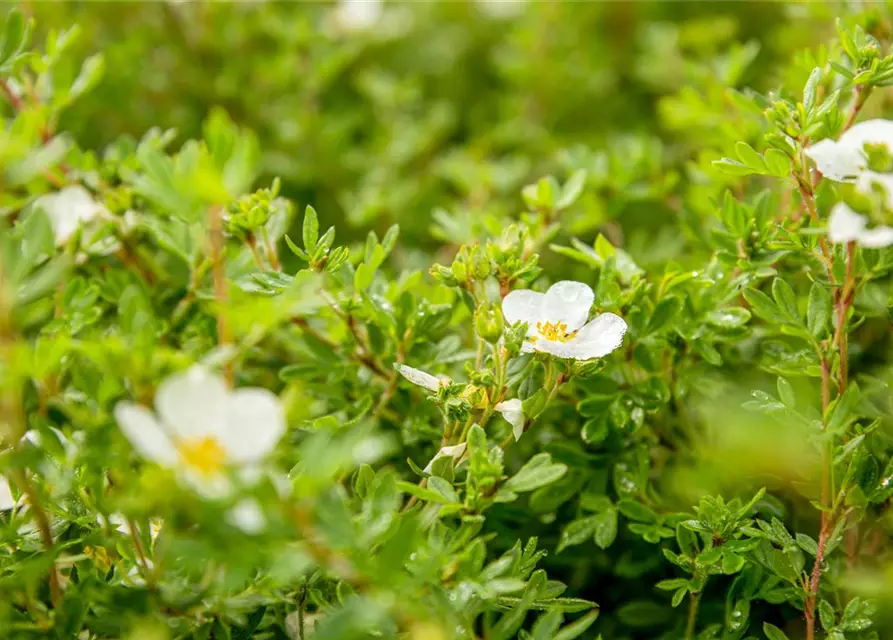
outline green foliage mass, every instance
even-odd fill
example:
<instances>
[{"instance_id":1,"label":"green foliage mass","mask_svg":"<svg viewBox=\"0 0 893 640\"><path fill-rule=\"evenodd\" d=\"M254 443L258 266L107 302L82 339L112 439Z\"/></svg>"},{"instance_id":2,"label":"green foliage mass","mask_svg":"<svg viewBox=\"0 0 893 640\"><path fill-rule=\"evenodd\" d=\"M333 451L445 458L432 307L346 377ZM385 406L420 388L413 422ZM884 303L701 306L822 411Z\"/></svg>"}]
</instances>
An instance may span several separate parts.
<instances>
[{"instance_id":1,"label":"green foliage mass","mask_svg":"<svg viewBox=\"0 0 893 640\"><path fill-rule=\"evenodd\" d=\"M893 137L881 135L893 77L889 5L844 3L474 2L387 3L368 25L350 28L330 3L31 3L4 6L0 42L0 638L409 640L876 639L893 637L890 499L893 495L893 247L881 240L893 219ZM863 121L875 131L850 151L866 165L838 182L817 170L819 141L841 157Z\"/></svg>"}]
</instances>

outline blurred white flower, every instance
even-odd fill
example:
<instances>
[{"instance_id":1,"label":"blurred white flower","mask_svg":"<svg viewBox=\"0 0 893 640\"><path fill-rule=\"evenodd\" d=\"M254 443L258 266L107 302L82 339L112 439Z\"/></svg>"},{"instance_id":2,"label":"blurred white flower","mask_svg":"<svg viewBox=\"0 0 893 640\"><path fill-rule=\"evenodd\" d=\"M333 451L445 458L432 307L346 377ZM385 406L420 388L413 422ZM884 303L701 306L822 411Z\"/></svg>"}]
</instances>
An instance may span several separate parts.
<instances>
[{"instance_id":1,"label":"blurred white flower","mask_svg":"<svg viewBox=\"0 0 893 640\"><path fill-rule=\"evenodd\" d=\"M522 409L522 401L519 399L506 400L495 405L494 409L500 413L506 421L508 421L512 426L513 435L516 441L520 438L523 433L525 418Z\"/></svg>"},{"instance_id":2,"label":"blurred white flower","mask_svg":"<svg viewBox=\"0 0 893 640\"><path fill-rule=\"evenodd\" d=\"M226 515L226 519L229 524L239 529L249 535L255 535L263 531L266 525L266 520L259 504L255 499L243 499L228 511Z\"/></svg>"},{"instance_id":3,"label":"blurred white flower","mask_svg":"<svg viewBox=\"0 0 893 640\"><path fill-rule=\"evenodd\" d=\"M514 17L522 13L528 3L527 0L478 0L478 5L485 13L494 18L509 18Z\"/></svg>"},{"instance_id":4,"label":"blurred white flower","mask_svg":"<svg viewBox=\"0 0 893 640\"><path fill-rule=\"evenodd\" d=\"M55 193L42 196L35 201L34 206L46 212L53 228L57 247L66 244L81 224L89 221L102 214L109 214L108 210L102 205L96 202L88 190L81 185L69 185Z\"/></svg>"},{"instance_id":5,"label":"blurred white flower","mask_svg":"<svg viewBox=\"0 0 893 640\"><path fill-rule=\"evenodd\" d=\"M340 0L333 13L335 23L340 30L348 32L355 32L368 30L376 25L382 17L384 6L383 0Z\"/></svg>"},{"instance_id":6,"label":"blurred white flower","mask_svg":"<svg viewBox=\"0 0 893 640\"><path fill-rule=\"evenodd\" d=\"M561 358L583 360L605 356L620 346L628 326L623 319L612 313L603 313L586 324L590 309L594 301L594 293L588 285L573 281L560 281L551 286L545 294L527 290L514 290L503 299L502 308L507 323L526 322L528 339L523 346L523 352L541 351Z\"/></svg>"},{"instance_id":7,"label":"blurred white flower","mask_svg":"<svg viewBox=\"0 0 893 640\"><path fill-rule=\"evenodd\" d=\"M427 473L431 473L432 471L433 465L436 460L443 457L450 457L454 459L457 459L465 453L467 446L465 442L452 446L448 446L442 447L428 463L423 470Z\"/></svg>"},{"instance_id":8,"label":"blurred white flower","mask_svg":"<svg viewBox=\"0 0 893 640\"><path fill-rule=\"evenodd\" d=\"M415 368L397 363L396 369L403 377L412 383L433 392L437 392L441 386L447 386L451 383L450 379L444 376L437 377Z\"/></svg>"},{"instance_id":9,"label":"blurred white flower","mask_svg":"<svg viewBox=\"0 0 893 640\"><path fill-rule=\"evenodd\" d=\"M125 535L132 535L132 530L128 520L123 514L117 513L109 514L107 521L103 515L97 514L97 522L103 527L107 523L117 531ZM149 523L150 539L154 540L160 532L163 522L160 518L150 518ZM135 523L138 531L140 526Z\"/></svg>"},{"instance_id":10,"label":"blurred white flower","mask_svg":"<svg viewBox=\"0 0 893 640\"><path fill-rule=\"evenodd\" d=\"M185 481L207 496L222 495L229 491L228 470L249 468L262 462L278 442L285 430L285 417L279 398L269 390L258 388L228 389L223 379L196 365L187 371L170 376L159 387L154 401L158 417L144 406L122 400L115 408L115 416L120 427L133 446L144 458L176 470Z\"/></svg>"},{"instance_id":11,"label":"blurred white flower","mask_svg":"<svg viewBox=\"0 0 893 640\"><path fill-rule=\"evenodd\" d=\"M5 477L0 476L0 511L6 511L14 509L16 505L16 500L12 494L10 486Z\"/></svg>"},{"instance_id":12,"label":"blurred white flower","mask_svg":"<svg viewBox=\"0 0 893 640\"><path fill-rule=\"evenodd\" d=\"M853 241L866 248L880 248L890 246L893 242L893 228L885 226L867 228L869 220L866 216L861 215L852 210L847 204L842 202L835 205L830 213L828 227L828 237L832 243L847 243Z\"/></svg>"},{"instance_id":13,"label":"blurred white flower","mask_svg":"<svg viewBox=\"0 0 893 640\"><path fill-rule=\"evenodd\" d=\"M864 148L866 144L883 145L893 155L893 121L874 119L856 124L842 134L839 140L824 139L806 149L805 154L815 162L818 169L825 177L838 182L856 182L862 173L868 171L868 157Z\"/></svg>"}]
</instances>

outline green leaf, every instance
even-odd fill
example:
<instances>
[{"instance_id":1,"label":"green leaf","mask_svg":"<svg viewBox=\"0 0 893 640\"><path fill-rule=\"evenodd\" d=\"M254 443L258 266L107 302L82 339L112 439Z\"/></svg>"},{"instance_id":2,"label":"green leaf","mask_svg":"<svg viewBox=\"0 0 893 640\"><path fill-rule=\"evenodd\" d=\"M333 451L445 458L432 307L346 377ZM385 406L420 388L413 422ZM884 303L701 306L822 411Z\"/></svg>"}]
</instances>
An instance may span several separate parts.
<instances>
[{"instance_id":1,"label":"green leaf","mask_svg":"<svg viewBox=\"0 0 893 640\"><path fill-rule=\"evenodd\" d=\"M437 476L432 476L428 478L428 487L439 494L448 502L455 503L459 503L460 501L459 497L452 485L444 478Z\"/></svg>"},{"instance_id":2,"label":"green leaf","mask_svg":"<svg viewBox=\"0 0 893 640\"><path fill-rule=\"evenodd\" d=\"M745 300L750 304L753 311L759 317L771 323L786 324L788 321L787 316L783 314L775 303L766 294L754 289L744 291Z\"/></svg>"},{"instance_id":3,"label":"green leaf","mask_svg":"<svg viewBox=\"0 0 893 640\"><path fill-rule=\"evenodd\" d=\"M634 500L626 498L621 500L617 504L617 508L623 515L632 520L645 523L653 523L657 521L657 515L648 507Z\"/></svg>"},{"instance_id":4,"label":"green leaf","mask_svg":"<svg viewBox=\"0 0 893 640\"><path fill-rule=\"evenodd\" d=\"M354 275L354 287L357 292L362 292L369 288L374 280L375 270L365 263L362 263L358 265Z\"/></svg>"},{"instance_id":5,"label":"green leaf","mask_svg":"<svg viewBox=\"0 0 893 640\"><path fill-rule=\"evenodd\" d=\"M563 530L560 536L559 543L556 552L559 553L568 547L580 544L594 536L598 525L597 520L598 515L595 515L571 521Z\"/></svg>"},{"instance_id":6,"label":"green leaf","mask_svg":"<svg viewBox=\"0 0 893 640\"><path fill-rule=\"evenodd\" d=\"M302 227L304 248L309 254L313 254L316 249L319 231L318 215L312 206L307 205Z\"/></svg>"},{"instance_id":7,"label":"green leaf","mask_svg":"<svg viewBox=\"0 0 893 640\"><path fill-rule=\"evenodd\" d=\"M559 479L567 472L567 466L560 463L552 463L550 453L540 453L535 455L520 469L516 475L506 481L505 486L509 490L517 492L527 492L552 483Z\"/></svg>"},{"instance_id":8,"label":"green leaf","mask_svg":"<svg viewBox=\"0 0 893 640\"><path fill-rule=\"evenodd\" d=\"M721 173L734 176L745 176L754 174L756 172L746 165L740 162L726 158L712 162L712 165L718 169Z\"/></svg>"},{"instance_id":9,"label":"green leaf","mask_svg":"<svg viewBox=\"0 0 893 640\"><path fill-rule=\"evenodd\" d=\"M758 173L765 173L767 169L766 165L761 155L748 144L743 141L738 141L735 146L736 154L741 162Z\"/></svg>"},{"instance_id":10,"label":"green leaf","mask_svg":"<svg viewBox=\"0 0 893 640\"><path fill-rule=\"evenodd\" d=\"M791 169L790 160L784 153L777 149L772 148L766 151L764 155L764 160L770 174L776 177L783 178L787 177L790 173Z\"/></svg>"},{"instance_id":11,"label":"green leaf","mask_svg":"<svg viewBox=\"0 0 893 640\"><path fill-rule=\"evenodd\" d=\"M782 313L786 315L788 319L798 324L800 323L800 314L798 308L796 296L793 290L788 283L780 278L776 278L772 284L772 294L775 301Z\"/></svg>"},{"instance_id":12,"label":"green leaf","mask_svg":"<svg viewBox=\"0 0 893 640\"><path fill-rule=\"evenodd\" d=\"M821 599L819 602L817 607L822 628L827 631L833 630L836 625L836 618L833 607L827 600Z\"/></svg>"},{"instance_id":13,"label":"green leaf","mask_svg":"<svg viewBox=\"0 0 893 640\"><path fill-rule=\"evenodd\" d=\"M446 504L451 501L436 491L411 483L404 481L397 481L397 487L401 492L409 494L423 500L437 503Z\"/></svg>"},{"instance_id":14,"label":"green leaf","mask_svg":"<svg viewBox=\"0 0 893 640\"><path fill-rule=\"evenodd\" d=\"M708 323L719 328L726 329L736 329L746 324L751 318L751 313L746 309L739 307L730 307L732 308L719 309L708 313L706 318Z\"/></svg>"},{"instance_id":15,"label":"green leaf","mask_svg":"<svg viewBox=\"0 0 893 640\"><path fill-rule=\"evenodd\" d=\"M677 297L670 297L662 300L657 304L649 319L647 330L647 334L653 334L671 326L672 322L676 319L682 307L682 303Z\"/></svg>"},{"instance_id":16,"label":"green leaf","mask_svg":"<svg viewBox=\"0 0 893 640\"><path fill-rule=\"evenodd\" d=\"M562 210L572 205L579 197L584 189L587 173L585 169L577 169L570 177L564 185L555 206L556 210Z\"/></svg>"},{"instance_id":17,"label":"green leaf","mask_svg":"<svg viewBox=\"0 0 893 640\"><path fill-rule=\"evenodd\" d=\"M584 616L572 623L564 627L554 636L552 640L573 640L579 637L589 629L596 620L599 614L599 610L595 610Z\"/></svg>"},{"instance_id":18,"label":"green leaf","mask_svg":"<svg viewBox=\"0 0 893 640\"><path fill-rule=\"evenodd\" d=\"M811 334L817 337L822 336L828 326L832 311L832 303L830 294L825 287L816 282L811 285L808 299L807 316L807 325Z\"/></svg>"},{"instance_id":19,"label":"green leaf","mask_svg":"<svg viewBox=\"0 0 893 640\"><path fill-rule=\"evenodd\" d=\"M597 546L602 549L606 549L613 543L616 538L617 532L617 524L618 518L616 509L612 507L603 511L595 516L596 522L596 527L594 535L594 540Z\"/></svg>"},{"instance_id":20,"label":"green leaf","mask_svg":"<svg viewBox=\"0 0 893 640\"><path fill-rule=\"evenodd\" d=\"M772 624L768 623L763 623L763 631L766 636L768 640L790 640L786 634L780 629L776 626Z\"/></svg>"},{"instance_id":21,"label":"green leaf","mask_svg":"<svg viewBox=\"0 0 893 640\"><path fill-rule=\"evenodd\" d=\"M24 16L19 10L12 8L7 15L2 35L0 38L0 65L7 61L16 52L22 47L26 28L26 22Z\"/></svg>"},{"instance_id":22,"label":"green leaf","mask_svg":"<svg viewBox=\"0 0 893 640\"><path fill-rule=\"evenodd\" d=\"M791 409L796 408L796 397L792 386L789 381L784 378L779 377L777 381L777 388L779 395L779 397L784 405Z\"/></svg>"},{"instance_id":23,"label":"green leaf","mask_svg":"<svg viewBox=\"0 0 893 640\"><path fill-rule=\"evenodd\" d=\"M814 108L817 94L817 88L821 78L821 68L819 67L814 68L809 77L804 88L803 97L803 104L806 111L809 112Z\"/></svg>"}]
</instances>

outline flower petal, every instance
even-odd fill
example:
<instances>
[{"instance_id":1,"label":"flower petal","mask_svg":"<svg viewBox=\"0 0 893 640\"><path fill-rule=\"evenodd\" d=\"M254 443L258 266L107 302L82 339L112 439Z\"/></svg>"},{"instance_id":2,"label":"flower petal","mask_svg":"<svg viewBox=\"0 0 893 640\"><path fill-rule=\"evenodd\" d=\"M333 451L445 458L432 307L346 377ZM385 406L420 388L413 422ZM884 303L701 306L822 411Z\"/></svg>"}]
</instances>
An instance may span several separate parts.
<instances>
[{"instance_id":1,"label":"flower petal","mask_svg":"<svg viewBox=\"0 0 893 640\"><path fill-rule=\"evenodd\" d=\"M584 283L573 281L561 281L552 285L546 293L543 300L538 321L567 324L567 333L579 330L585 323L595 299L592 289Z\"/></svg>"},{"instance_id":2,"label":"flower petal","mask_svg":"<svg viewBox=\"0 0 893 640\"><path fill-rule=\"evenodd\" d=\"M621 346L623 339L628 327L626 322L618 316L612 313L603 313L584 326L575 338L565 343L553 343L553 348L557 345L561 345L563 354L552 351L560 357L584 360L605 356Z\"/></svg>"},{"instance_id":3,"label":"flower petal","mask_svg":"<svg viewBox=\"0 0 893 640\"><path fill-rule=\"evenodd\" d=\"M882 119L872 119L855 124L841 135L838 144L864 152L863 149L866 144L883 145L893 152L893 121Z\"/></svg>"},{"instance_id":4,"label":"flower petal","mask_svg":"<svg viewBox=\"0 0 893 640\"><path fill-rule=\"evenodd\" d=\"M13 510L17 502L12 494L10 486L5 477L0 476L0 511Z\"/></svg>"},{"instance_id":5,"label":"flower petal","mask_svg":"<svg viewBox=\"0 0 893 640\"><path fill-rule=\"evenodd\" d=\"M107 211L104 206L96 202L88 190L80 185L70 185L53 194L46 195L35 201L35 205L45 211L51 222L56 239L57 245L65 244L75 232L80 224L92 219L102 212Z\"/></svg>"},{"instance_id":6,"label":"flower petal","mask_svg":"<svg viewBox=\"0 0 893 640\"><path fill-rule=\"evenodd\" d=\"M217 437L226 451L229 460L237 463L256 462L267 456L278 443L286 429L285 415L279 397L267 389L259 388L244 388L233 391L226 400L226 428Z\"/></svg>"},{"instance_id":7,"label":"flower petal","mask_svg":"<svg viewBox=\"0 0 893 640\"><path fill-rule=\"evenodd\" d=\"M213 374L202 366L194 365L186 371L175 374L167 378L159 387L156 394L155 403L160 418L165 427L169 428L173 437L186 438L221 435L227 424L228 400L228 391L224 379Z\"/></svg>"},{"instance_id":8,"label":"flower petal","mask_svg":"<svg viewBox=\"0 0 893 640\"><path fill-rule=\"evenodd\" d=\"M262 510L258 502L253 499L244 499L239 502L227 512L226 517L227 522L247 534L252 535L260 533L266 527L266 519Z\"/></svg>"},{"instance_id":9,"label":"flower petal","mask_svg":"<svg viewBox=\"0 0 893 640\"><path fill-rule=\"evenodd\" d=\"M888 208L893 209L893 175L889 174L881 174L870 171L861 173L857 181L857 188L860 192L868 194L874 191L879 187L883 190L886 196L886 204Z\"/></svg>"},{"instance_id":10,"label":"flower petal","mask_svg":"<svg viewBox=\"0 0 893 640\"><path fill-rule=\"evenodd\" d=\"M830 212L828 224L828 238L833 243L845 243L857 240L864 231L868 221L866 217L859 214L854 211L844 202L840 202L835 205Z\"/></svg>"},{"instance_id":11,"label":"flower petal","mask_svg":"<svg viewBox=\"0 0 893 640\"><path fill-rule=\"evenodd\" d=\"M893 228L885 226L865 230L861 233L858 239L858 243L863 247L868 248L882 248L893 245Z\"/></svg>"},{"instance_id":12,"label":"flower petal","mask_svg":"<svg viewBox=\"0 0 893 640\"><path fill-rule=\"evenodd\" d=\"M496 411L500 412L504 419L512 425L514 438L517 441L523 433L525 421L525 417L522 410L522 401L516 398L498 403L494 408Z\"/></svg>"},{"instance_id":13,"label":"flower petal","mask_svg":"<svg viewBox=\"0 0 893 640\"><path fill-rule=\"evenodd\" d=\"M529 290L514 290L507 294L502 302L502 309L505 320L509 325L518 322L526 322L528 326L527 335L537 335L536 324L541 320L541 312L545 298L545 294Z\"/></svg>"},{"instance_id":14,"label":"flower petal","mask_svg":"<svg viewBox=\"0 0 893 640\"><path fill-rule=\"evenodd\" d=\"M816 163L817 169L826 177L834 181L845 182L854 180L867 166L867 157L861 147L837 142L831 139L824 139L806 149L804 153Z\"/></svg>"},{"instance_id":15,"label":"flower petal","mask_svg":"<svg viewBox=\"0 0 893 640\"><path fill-rule=\"evenodd\" d=\"M403 377L412 383L436 393L444 383L449 384L449 379L442 379L420 370L406 365L397 364L396 369Z\"/></svg>"},{"instance_id":16,"label":"flower petal","mask_svg":"<svg viewBox=\"0 0 893 640\"><path fill-rule=\"evenodd\" d=\"M178 458L176 450L171 440L159 424L152 412L140 405L126 401L122 401L117 404L114 410L114 416L120 428L135 450L144 458L166 466L173 466L177 464Z\"/></svg>"},{"instance_id":17,"label":"flower petal","mask_svg":"<svg viewBox=\"0 0 893 640\"><path fill-rule=\"evenodd\" d=\"M427 473L431 473L434 462L441 457L451 457L456 459L462 456L465 452L467 447L467 443L462 443L455 445L442 447L429 462L423 470Z\"/></svg>"}]
</instances>

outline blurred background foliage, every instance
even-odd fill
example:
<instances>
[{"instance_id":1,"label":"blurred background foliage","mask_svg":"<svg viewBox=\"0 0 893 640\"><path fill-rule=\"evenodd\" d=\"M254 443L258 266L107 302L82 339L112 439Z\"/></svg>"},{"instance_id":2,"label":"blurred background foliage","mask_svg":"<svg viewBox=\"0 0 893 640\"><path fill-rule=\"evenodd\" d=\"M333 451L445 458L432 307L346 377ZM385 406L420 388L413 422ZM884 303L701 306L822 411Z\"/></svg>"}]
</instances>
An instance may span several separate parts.
<instances>
[{"instance_id":1,"label":"blurred background foliage","mask_svg":"<svg viewBox=\"0 0 893 640\"><path fill-rule=\"evenodd\" d=\"M717 215L715 203L727 187L742 188L740 180L717 173L711 161L733 154L736 141L759 141L766 127L759 113L744 109L735 92L779 90L796 99L835 33L834 19L860 24L883 41L890 39L889 3L831 2L529 2L495 12L491 2L389 2L379 23L366 31L345 33L332 24L332 4L301 2L115 2L17 3L43 33L78 25L83 35L55 73L76 76L83 59L99 50L106 56L103 82L64 113L57 129L71 132L83 149L101 149L123 135L138 139L152 127L177 129L178 142L201 136L203 123L213 107L223 107L238 125L257 133L262 151L261 185L280 177L282 193L302 207L311 202L326 224L338 225L340 239L360 240L372 228L380 235L395 221L401 227L401 243L393 258L408 267L427 269L433 259L449 263L457 246L479 236L487 214L511 216L523 211L522 187L547 173L564 183L576 170L586 169L586 188L577 203L563 214L561 233L590 242L601 232L647 271L670 263L701 266L714 249L702 240L703 219ZM607 552L553 554L542 564L577 595L598 601L604 613L598 628L605 637L652 638L673 613L642 593L655 581L675 575L664 559L644 540L629 535ZM689 509L701 491L790 467L792 476L809 476L810 463L797 457L796 445L775 445L780 457L759 458L779 434L751 416L730 416L723 405L705 407L703 422L728 427L719 439L705 438L705 466L666 474L665 483L678 486L680 508ZM508 505L487 523L497 535L493 545L537 535L555 550L560 529L546 516L538 520ZM725 363L739 388L719 393L729 381L704 363L688 383L726 399L741 388L765 387L768 377L753 372L751 361ZM586 279L590 268L546 251L542 263L553 276ZM572 477L539 496L542 514L551 514L583 484ZM663 442L657 465L640 474L660 476L681 443ZM890 112L890 93L878 91L865 110L865 118ZM613 457L624 445L610 440L605 451L580 457L581 467ZM723 619L727 603L707 598L704 617ZM785 513L780 500L764 498L761 514ZM728 474L743 449L753 464ZM753 617L777 620L767 603ZM631 464L629 482L643 479ZM875 340L887 344L890 336L879 332ZM791 502L805 502L791 490Z\"/></svg>"},{"instance_id":2,"label":"blurred background foliage","mask_svg":"<svg viewBox=\"0 0 893 640\"><path fill-rule=\"evenodd\" d=\"M176 128L181 140L198 136L211 106L223 106L235 121L259 134L265 174L283 179L283 195L314 204L328 222L349 221L359 238L369 226L381 231L399 221L405 242L429 246L440 208L461 222L472 221L483 210L512 213L519 208L519 188L537 176L588 168L590 190L569 230L590 237L598 225L617 219L616 235L626 232L634 255L646 264L681 253L673 200L710 165L706 161L692 167L708 149L712 161L741 137L741 126L722 109L728 86L749 86L762 92L783 82L799 90L812 65L787 70L790 79L775 76L796 51L822 42L834 33L833 16L846 15L856 3L698 2L537 2L510 4L450 1L388 4L380 23L363 32L340 33L331 19L332 5L314 2L152 3L21 3L44 31L78 24L84 33L70 59L72 75L85 55L104 51L106 68L102 85L67 111L59 128L72 132L85 148L100 148L124 133L138 138L151 127ZM882 19L885 4L869 4L880 29L890 28ZM447 224L440 234L458 243L462 238Z\"/></svg>"}]
</instances>

